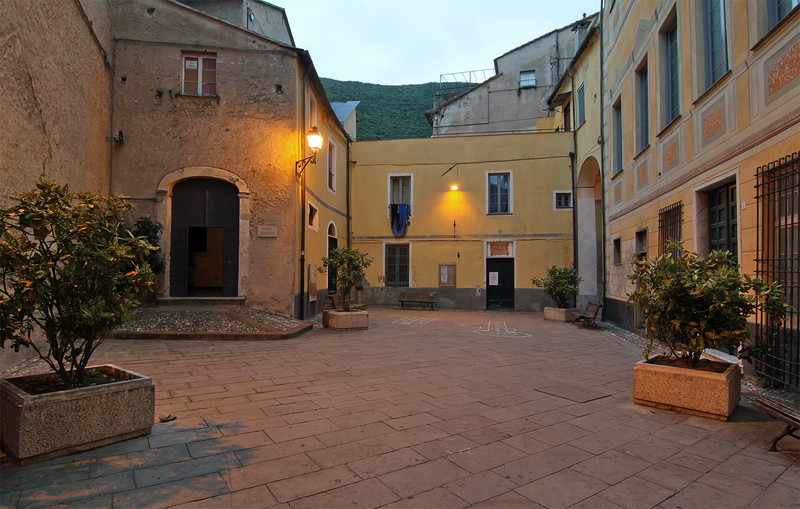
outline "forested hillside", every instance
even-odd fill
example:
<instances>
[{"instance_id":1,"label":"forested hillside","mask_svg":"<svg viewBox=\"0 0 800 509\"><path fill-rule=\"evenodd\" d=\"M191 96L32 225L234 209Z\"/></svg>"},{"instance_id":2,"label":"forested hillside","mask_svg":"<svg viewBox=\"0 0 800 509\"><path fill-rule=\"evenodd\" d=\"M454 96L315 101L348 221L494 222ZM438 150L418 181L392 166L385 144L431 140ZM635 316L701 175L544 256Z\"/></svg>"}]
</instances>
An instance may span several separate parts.
<instances>
[{"instance_id":1,"label":"forested hillside","mask_svg":"<svg viewBox=\"0 0 800 509\"><path fill-rule=\"evenodd\" d=\"M439 83L430 83L415 85L390 86L348 81L340 81L321 77L328 99L333 102L343 102L353 100L361 100L357 112L360 120L357 130L357 140L378 140L431 137L432 129L423 113L432 108L434 94L438 87Z\"/></svg>"}]
</instances>

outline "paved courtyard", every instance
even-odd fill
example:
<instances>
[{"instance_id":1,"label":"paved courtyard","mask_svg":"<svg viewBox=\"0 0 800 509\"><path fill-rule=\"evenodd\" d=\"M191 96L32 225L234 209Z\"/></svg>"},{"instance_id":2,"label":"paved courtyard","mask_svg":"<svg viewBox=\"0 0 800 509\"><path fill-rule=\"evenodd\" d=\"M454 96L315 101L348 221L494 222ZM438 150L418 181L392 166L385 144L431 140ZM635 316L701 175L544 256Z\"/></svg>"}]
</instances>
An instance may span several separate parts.
<instances>
[{"instance_id":1,"label":"paved courtyard","mask_svg":"<svg viewBox=\"0 0 800 509\"><path fill-rule=\"evenodd\" d=\"M800 508L800 441L784 437L776 454L761 449L784 426L743 403L728 423L635 405L631 397L632 368L642 355L636 347L609 332L544 321L541 316L521 313L370 309L370 330L346 333L316 328L297 339L264 342L210 341L116 340L107 342L94 357L96 363L110 362L152 376L156 383L156 416L173 413L178 420L154 426L152 435L23 468L0 456L0 505L7 507L47 506L93 508L157 507L404 508L566 508L763 508Z\"/></svg>"}]
</instances>

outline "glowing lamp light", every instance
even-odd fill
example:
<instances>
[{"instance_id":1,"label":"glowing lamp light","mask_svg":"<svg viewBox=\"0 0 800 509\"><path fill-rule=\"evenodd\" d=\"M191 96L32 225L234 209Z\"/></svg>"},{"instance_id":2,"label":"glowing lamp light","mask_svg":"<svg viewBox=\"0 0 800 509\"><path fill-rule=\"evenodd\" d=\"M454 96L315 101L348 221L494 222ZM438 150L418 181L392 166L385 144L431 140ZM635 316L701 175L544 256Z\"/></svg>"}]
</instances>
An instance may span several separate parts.
<instances>
[{"instance_id":1,"label":"glowing lamp light","mask_svg":"<svg viewBox=\"0 0 800 509\"><path fill-rule=\"evenodd\" d=\"M450 186L450 189L453 191L457 191L458 189L458 185L456 184L454 184Z\"/></svg>"},{"instance_id":2,"label":"glowing lamp light","mask_svg":"<svg viewBox=\"0 0 800 509\"><path fill-rule=\"evenodd\" d=\"M296 162L296 173L299 178L306 166L310 163L316 164L316 153L322 148L324 141L323 137L316 126L310 129L306 135L307 142L309 147L313 153L311 156L302 159Z\"/></svg>"},{"instance_id":3,"label":"glowing lamp light","mask_svg":"<svg viewBox=\"0 0 800 509\"><path fill-rule=\"evenodd\" d=\"M310 149L314 152L318 151L322 148L323 144L323 137L317 127L312 127L309 131L306 136L308 145Z\"/></svg>"}]
</instances>

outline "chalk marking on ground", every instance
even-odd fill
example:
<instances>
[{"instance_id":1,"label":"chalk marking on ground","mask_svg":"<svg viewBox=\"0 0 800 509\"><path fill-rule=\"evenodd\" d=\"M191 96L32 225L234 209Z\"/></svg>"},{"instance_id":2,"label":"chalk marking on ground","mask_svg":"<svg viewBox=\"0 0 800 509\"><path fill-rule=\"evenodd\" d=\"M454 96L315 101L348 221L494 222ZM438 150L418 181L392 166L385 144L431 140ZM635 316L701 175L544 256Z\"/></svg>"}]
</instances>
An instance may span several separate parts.
<instances>
[{"instance_id":1,"label":"chalk marking on ground","mask_svg":"<svg viewBox=\"0 0 800 509\"><path fill-rule=\"evenodd\" d=\"M531 334L524 332L519 332L515 329L509 329L505 321L490 321L485 329L479 329L474 331L476 334L500 337L515 338L520 338L531 337Z\"/></svg>"}]
</instances>

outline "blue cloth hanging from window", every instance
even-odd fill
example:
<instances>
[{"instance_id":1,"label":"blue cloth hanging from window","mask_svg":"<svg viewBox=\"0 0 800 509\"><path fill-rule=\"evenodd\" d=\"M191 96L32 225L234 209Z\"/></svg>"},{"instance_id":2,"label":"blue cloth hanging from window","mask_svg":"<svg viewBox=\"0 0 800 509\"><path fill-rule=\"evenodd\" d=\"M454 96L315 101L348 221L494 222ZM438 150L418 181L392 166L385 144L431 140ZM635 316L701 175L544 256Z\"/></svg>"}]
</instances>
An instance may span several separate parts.
<instances>
[{"instance_id":1,"label":"blue cloth hanging from window","mask_svg":"<svg viewBox=\"0 0 800 509\"><path fill-rule=\"evenodd\" d=\"M407 228L410 223L409 219L410 213L410 208L408 204L404 203L392 204L390 210L390 216L392 233L397 237L403 237L407 232Z\"/></svg>"}]
</instances>

